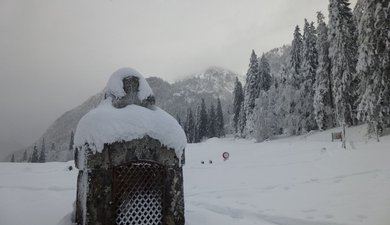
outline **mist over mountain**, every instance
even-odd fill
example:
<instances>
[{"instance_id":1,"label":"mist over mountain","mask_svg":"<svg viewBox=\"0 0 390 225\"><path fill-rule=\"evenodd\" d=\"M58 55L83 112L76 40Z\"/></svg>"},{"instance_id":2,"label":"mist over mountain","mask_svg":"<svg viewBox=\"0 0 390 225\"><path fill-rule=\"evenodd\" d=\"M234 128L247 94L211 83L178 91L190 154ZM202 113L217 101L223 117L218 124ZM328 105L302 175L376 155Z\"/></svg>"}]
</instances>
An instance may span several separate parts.
<instances>
[{"instance_id":1,"label":"mist over mountain","mask_svg":"<svg viewBox=\"0 0 390 225\"><path fill-rule=\"evenodd\" d=\"M7 157L7 156L16 151L24 147L24 146L17 141L15 140L7 140L5 141L1 141L0 144L0 159Z\"/></svg>"},{"instance_id":2,"label":"mist over mountain","mask_svg":"<svg viewBox=\"0 0 390 225\"><path fill-rule=\"evenodd\" d=\"M195 112L200 104L202 97L205 101L207 109L213 104L216 105L218 97L220 98L225 122L225 128L228 133L232 130L232 112L233 93L236 76L243 84L246 78L242 75L224 68L212 66L199 73L193 74L175 82L170 83L158 77L152 77L146 78L155 95L156 101L156 105L165 110L178 120L183 123L186 119L188 108ZM65 161L73 159L73 152L70 148L72 132L75 132L79 120L87 113L98 105L103 98L103 91L91 97L78 106L66 112L57 119L44 133L37 141L26 148L19 146L9 151L4 151L0 156L0 160L6 161L10 161L13 152L17 161L22 161L25 150L30 157L35 146L40 150L44 141L47 161ZM290 48L289 44L271 50L263 54L269 60L271 72L273 76L279 76L283 68L287 66Z\"/></svg>"},{"instance_id":3,"label":"mist over mountain","mask_svg":"<svg viewBox=\"0 0 390 225\"><path fill-rule=\"evenodd\" d=\"M71 133L75 131L79 120L88 112L94 108L100 103L103 98L103 93L98 93L88 99L83 103L73 109L66 112L56 120L52 124L37 141L30 146L24 149L15 152L16 161L21 161L25 150L29 157L32 153L34 146L37 146L38 149L41 149L43 141L45 143L46 155L46 161L65 161L69 160L73 158L73 150L70 150L69 147L71 137ZM10 155L4 160L9 161Z\"/></svg>"},{"instance_id":4,"label":"mist over mountain","mask_svg":"<svg viewBox=\"0 0 390 225\"><path fill-rule=\"evenodd\" d=\"M157 105L179 120L184 120L188 108L195 110L200 103L201 99L204 98L208 106L212 103L216 104L217 99L219 96L225 114L227 114L232 100L232 94L234 86L235 77L241 76L224 68L215 67L211 67L198 74L194 74L182 80L172 83L172 84L157 77L146 78L155 95ZM70 148L72 132L75 132L79 120L87 113L98 105L103 98L103 92L100 92L88 99L80 105L73 109L65 113L54 122L35 143L28 147L15 152L16 161L21 161L23 157L24 151L27 151L27 155L30 156L35 145L40 150L44 141L47 161L65 161L73 159L73 150ZM11 155L9 155L4 160L9 162Z\"/></svg>"}]
</instances>

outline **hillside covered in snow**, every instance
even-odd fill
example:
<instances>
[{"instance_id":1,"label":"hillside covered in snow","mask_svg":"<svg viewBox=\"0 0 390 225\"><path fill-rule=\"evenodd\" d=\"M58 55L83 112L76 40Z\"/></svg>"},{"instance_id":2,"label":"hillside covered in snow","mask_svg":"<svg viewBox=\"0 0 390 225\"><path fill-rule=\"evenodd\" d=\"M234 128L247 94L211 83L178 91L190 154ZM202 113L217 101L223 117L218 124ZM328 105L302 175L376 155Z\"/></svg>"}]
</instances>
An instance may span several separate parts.
<instances>
[{"instance_id":1,"label":"hillside covered in snow","mask_svg":"<svg viewBox=\"0 0 390 225\"><path fill-rule=\"evenodd\" d=\"M265 225L388 225L390 221L389 210L390 212L390 138L388 131L378 142L365 136L366 126L347 128L347 149L343 149L340 142L331 142L330 133L341 130L337 128L322 132L313 132L307 135L279 139L258 143L248 140L228 138L220 139L214 138L202 143L188 145L186 151L186 163L183 168L184 172L186 225L246 225L250 224ZM63 218L61 225L69 225L67 214L72 211L72 205L76 196L76 184L77 170L67 170L75 164L71 161L64 163L55 162L42 164L12 163L0 163L0 224L11 225L55 225ZM223 162L222 153L226 151L230 153L230 158Z\"/></svg>"}]
</instances>

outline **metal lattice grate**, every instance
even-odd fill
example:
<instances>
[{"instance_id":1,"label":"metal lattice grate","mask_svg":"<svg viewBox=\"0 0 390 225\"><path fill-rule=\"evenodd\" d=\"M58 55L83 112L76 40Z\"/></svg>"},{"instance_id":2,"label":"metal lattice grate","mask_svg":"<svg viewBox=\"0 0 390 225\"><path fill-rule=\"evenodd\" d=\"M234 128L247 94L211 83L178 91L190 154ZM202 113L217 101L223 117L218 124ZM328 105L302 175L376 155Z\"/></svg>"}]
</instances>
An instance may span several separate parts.
<instances>
[{"instance_id":1,"label":"metal lattice grate","mask_svg":"<svg viewBox=\"0 0 390 225\"><path fill-rule=\"evenodd\" d=\"M123 166L119 166L114 169L114 196L116 211L116 225L161 225L162 223L163 200L165 173L163 167L157 163L149 162L138 162Z\"/></svg>"}]
</instances>

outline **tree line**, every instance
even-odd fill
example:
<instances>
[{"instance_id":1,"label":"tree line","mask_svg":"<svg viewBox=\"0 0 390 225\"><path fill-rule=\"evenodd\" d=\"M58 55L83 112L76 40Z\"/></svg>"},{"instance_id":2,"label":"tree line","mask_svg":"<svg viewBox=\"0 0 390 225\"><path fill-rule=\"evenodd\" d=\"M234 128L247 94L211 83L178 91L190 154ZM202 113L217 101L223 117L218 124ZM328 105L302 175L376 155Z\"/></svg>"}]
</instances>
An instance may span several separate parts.
<instances>
[{"instance_id":1,"label":"tree line","mask_svg":"<svg viewBox=\"0 0 390 225\"><path fill-rule=\"evenodd\" d=\"M198 143L207 138L220 137L225 136L225 132L224 117L222 109L221 102L219 98L217 100L217 106L215 107L214 103L211 103L209 108L207 110L206 104L204 99L202 97L200 105L196 108L195 112L190 108L187 109L187 113L186 120L182 123L179 117L178 120L183 128L186 134L188 143Z\"/></svg>"},{"instance_id":2,"label":"tree line","mask_svg":"<svg viewBox=\"0 0 390 225\"><path fill-rule=\"evenodd\" d=\"M43 138L41 143L41 147L38 151L38 149L37 145L34 145L32 153L29 155L27 151L28 150L25 150L22 157L19 162L38 163L45 163L46 161L46 157L48 153L46 149L45 139ZM69 151L73 151L74 143L74 133L75 132L71 131L69 142ZM51 143L50 150L51 152L55 152L56 148L55 143ZM16 154L12 154L10 162L16 162L15 155Z\"/></svg>"},{"instance_id":3,"label":"tree line","mask_svg":"<svg viewBox=\"0 0 390 225\"><path fill-rule=\"evenodd\" d=\"M252 50L244 87L237 78L235 84L233 106L233 125L235 134L240 137L253 137L260 141L282 134L297 135L318 129L323 130L343 125L351 126L363 123L368 123L368 132L380 135L385 127L389 125L390 105L390 10L389 1L382 0L364 1L359 2L353 14L348 0L329 0L329 20L327 25L324 14L317 12L317 23L304 19L303 34L298 24L294 29L288 65L284 66L281 73L275 76L271 75L270 66L267 58L263 54L260 58Z\"/></svg>"}]
</instances>

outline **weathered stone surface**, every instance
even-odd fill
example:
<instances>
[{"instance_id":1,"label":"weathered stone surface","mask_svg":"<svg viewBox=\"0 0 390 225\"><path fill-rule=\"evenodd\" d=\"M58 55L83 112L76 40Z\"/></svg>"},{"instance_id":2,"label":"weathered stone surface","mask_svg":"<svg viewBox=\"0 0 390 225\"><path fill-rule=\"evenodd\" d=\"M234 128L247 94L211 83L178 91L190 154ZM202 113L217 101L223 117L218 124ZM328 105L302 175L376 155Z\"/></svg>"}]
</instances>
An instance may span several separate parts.
<instances>
[{"instance_id":1,"label":"weathered stone surface","mask_svg":"<svg viewBox=\"0 0 390 225\"><path fill-rule=\"evenodd\" d=\"M156 162L162 165L165 170L166 176L166 193L164 194L163 225L184 225L184 210L183 179L182 168L179 163L179 159L177 158L174 150L161 145L159 141L147 136L146 137L128 142L117 142L105 146L104 150L100 153L88 154L84 171L79 171L78 188L78 192L86 188L86 217L84 224L82 199L78 199L76 210L77 224L83 225L102 224L108 225L115 224L115 207L112 203L114 202L112 190L112 179L113 169L117 166L144 160ZM88 176L88 187L83 187L82 176Z\"/></svg>"},{"instance_id":2,"label":"weathered stone surface","mask_svg":"<svg viewBox=\"0 0 390 225\"><path fill-rule=\"evenodd\" d=\"M113 98L112 102L114 107L119 108L123 108L129 105L134 104L149 108L153 106L155 103L155 97L153 96L149 96L141 102L142 101L138 98L139 86L139 77L130 76L128 77L123 79L123 88L126 93L126 95L122 97L112 96L109 97L112 97ZM107 98L108 96L104 96Z\"/></svg>"},{"instance_id":3,"label":"weathered stone surface","mask_svg":"<svg viewBox=\"0 0 390 225\"><path fill-rule=\"evenodd\" d=\"M117 213L116 210L117 206L114 198L116 190L120 190L116 185L135 185L131 179L127 181L129 183L116 183L114 175L115 169L119 166L124 166L139 162L146 161L156 163L164 170L161 174L165 174L162 204L162 225L185 225L184 210L183 174L181 165L185 163L184 152L180 159L176 156L175 149L171 149L161 144L161 142L146 135L145 137L126 142L115 142L111 144L105 144L104 149L100 152L94 152L86 145L82 149L76 149L75 154L76 167L80 169L78 177L75 219L78 225L115 225ZM122 108L128 105L134 104L149 108L155 104L154 96L150 96L141 102L138 97L139 87L139 77L130 76L123 79L123 87L126 95L122 97L112 96L104 96L112 98L113 107ZM146 177L146 179L153 179L153 177ZM82 161L83 165L79 166Z\"/></svg>"}]
</instances>

